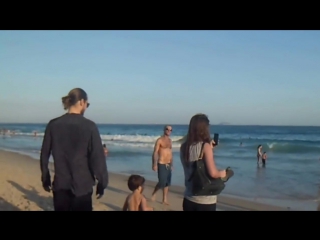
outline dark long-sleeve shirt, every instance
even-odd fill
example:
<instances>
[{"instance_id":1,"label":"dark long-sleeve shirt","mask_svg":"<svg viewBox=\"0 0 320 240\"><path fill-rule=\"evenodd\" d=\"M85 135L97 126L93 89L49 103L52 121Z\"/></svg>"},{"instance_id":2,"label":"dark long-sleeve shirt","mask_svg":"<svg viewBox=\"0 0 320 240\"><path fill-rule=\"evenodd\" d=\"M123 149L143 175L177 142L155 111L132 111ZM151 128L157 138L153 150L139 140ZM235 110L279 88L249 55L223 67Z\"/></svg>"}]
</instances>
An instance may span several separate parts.
<instances>
[{"instance_id":1,"label":"dark long-sleeve shirt","mask_svg":"<svg viewBox=\"0 0 320 240\"><path fill-rule=\"evenodd\" d=\"M44 184L50 180L50 174L48 166L51 153L54 161L54 169L53 190L71 190L77 196L82 196L92 191L95 184L95 178L105 189L108 184L108 173L104 151L100 135L96 124L79 114L70 114L68 113L49 122L46 128L41 151L40 160L41 172L42 174L41 179Z\"/></svg>"}]
</instances>

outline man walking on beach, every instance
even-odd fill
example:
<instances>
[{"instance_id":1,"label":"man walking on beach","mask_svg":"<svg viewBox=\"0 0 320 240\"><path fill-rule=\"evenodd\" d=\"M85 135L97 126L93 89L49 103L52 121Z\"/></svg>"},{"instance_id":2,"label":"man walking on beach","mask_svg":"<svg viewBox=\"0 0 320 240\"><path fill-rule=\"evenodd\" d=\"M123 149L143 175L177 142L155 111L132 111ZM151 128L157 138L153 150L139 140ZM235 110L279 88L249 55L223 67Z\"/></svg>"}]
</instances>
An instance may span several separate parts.
<instances>
[{"instance_id":1,"label":"man walking on beach","mask_svg":"<svg viewBox=\"0 0 320 240\"><path fill-rule=\"evenodd\" d=\"M163 199L162 203L168 205L169 205L167 197L168 195L169 186L171 185L171 176L173 163L172 150L172 142L170 138L170 135L172 131L172 127L168 125L164 127L164 135L157 139L154 147L153 158L153 163L152 167L153 171L158 171L158 177L159 181L155 188L151 198L153 202L156 196L156 192L160 189L163 189Z\"/></svg>"},{"instance_id":2,"label":"man walking on beach","mask_svg":"<svg viewBox=\"0 0 320 240\"><path fill-rule=\"evenodd\" d=\"M83 115L85 111L89 106L88 99L86 92L78 87L70 91L68 95L62 98L62 102L67 113L50 121L46 128L41 150L40 161L41 172L42 174L41 178L44 190L48 192L53 191L53 202L55 211L92 211L92 199L93 187L95 184L95 179L97 179L96 195L100 198L104 195L104 190L108 184L108 174L104 151L98 129L95 123L85 118ZM54 160L54 178L52 184L48 166L51 152Z\"/></svg>"}]
</instances>

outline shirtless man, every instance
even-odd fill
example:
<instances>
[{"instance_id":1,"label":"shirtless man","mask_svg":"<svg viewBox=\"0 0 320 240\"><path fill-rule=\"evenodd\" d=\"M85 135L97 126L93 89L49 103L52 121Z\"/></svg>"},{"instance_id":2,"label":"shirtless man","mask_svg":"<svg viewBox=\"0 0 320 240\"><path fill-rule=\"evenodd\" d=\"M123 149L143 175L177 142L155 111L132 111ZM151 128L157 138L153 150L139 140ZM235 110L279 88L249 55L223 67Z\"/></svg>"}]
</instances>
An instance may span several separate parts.
<instances>
[{"instance_id":1,"label":"shirtless man","mask_svg":"<svg viewBox=\"0 0 320 240\"><path fill-rule=\"evenodd\" d=\"M153 161L152 170L158 172L158 177L159 181L155 188L151 198L153 202L156 197L156 193L159 189L163 189L163 199L162 203L168 205L169 205L167 197L168 195L169 186L171 185L171 176L173 159L172 156L172 142L170 138L169 138L172 131L172 127L168 125L164 127L164 135L157 139L154 148L153 157Z\"/></svg>"}]
</instances>

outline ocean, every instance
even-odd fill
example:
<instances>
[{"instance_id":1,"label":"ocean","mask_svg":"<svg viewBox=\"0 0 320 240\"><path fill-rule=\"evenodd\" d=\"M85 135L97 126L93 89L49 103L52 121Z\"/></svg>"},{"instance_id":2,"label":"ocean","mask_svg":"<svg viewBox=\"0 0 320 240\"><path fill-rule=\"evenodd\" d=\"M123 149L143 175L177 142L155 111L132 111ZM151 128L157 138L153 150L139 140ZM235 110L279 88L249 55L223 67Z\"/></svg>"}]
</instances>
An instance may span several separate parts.
<instances>
[{"instance_id":1,"label":"ocean","mask_svg":"<svg viewBox=\"0 0 320 240\"><path fill-rule=\"evenodd\" d=\"M211 125L211 134L220 133L220 139L219 145L215 150L215 160L218 167L222 169L228 167L232 168L236 174L228 182L224 192L226 194L277 205L300 210L315 210L319 199L318 191L319 187L320 159L320 127L248 126ZM134 173L140 174L150 180L157 180L157 176L151 169L152 164L151 159L155 141L163 132L163 125L133 125L99 124L98 127L102 138L102 142L106 144L109 151L107 162L109 171L128 175ZM9 129L16 132L15 136L4 135L0 136L0 149L24 153L38 160L45 124L0 124L0 129ZM173 125L173 131L171 137L173 142L174 166L172 184L183 186L184 182L183 172L179 157L179 149L182 137L187 134L187 125ZM263 145L263 151L267 152L268 157L266 167L257 167L256 151L259 144ZM38 131L37 137L34 137L33 131Z\"/></svg>"}]
</instances>

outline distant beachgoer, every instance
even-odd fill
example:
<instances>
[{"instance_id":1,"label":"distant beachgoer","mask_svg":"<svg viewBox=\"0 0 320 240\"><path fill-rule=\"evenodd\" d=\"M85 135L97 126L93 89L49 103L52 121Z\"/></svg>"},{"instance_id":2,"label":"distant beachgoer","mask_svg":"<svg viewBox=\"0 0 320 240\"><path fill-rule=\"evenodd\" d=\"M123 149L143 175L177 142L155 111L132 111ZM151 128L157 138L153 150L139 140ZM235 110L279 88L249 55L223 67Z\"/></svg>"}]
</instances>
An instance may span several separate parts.
<instances>
[{"instance_id":1,"label":"distant beachgoer","mask_svg":"<svg viewBox=\"0 0 320 240\"><path fill-rule=\"evenodd\" d=\"M163 199L162 203L168 205L168 191L171 184L171 179L173 167L172 144L170 137L172 130L171 126L168 125L164 127L164 135L157 139L154 147L153 158L153 163L152 167L153 171L157 171L159 180L152 194L152 200L155 201L156 193L159 189L163 189Z\"/></svg>"},{"instance_id":2,"label":"distant beachgoer","mask_svg":"<svg viewBox=\"0 0 320 240\"><path fill-rule=\"evenodd\" d=\"M6 129L3 129L3 136L6 137L4 136L8 135L8 131L10 130Z\"/></svg>"},{"instance_id":3,"label":"distant beachgoer","mask_svg":"<svg viewBox=\"0 0 320 240\"><path fill-rule=\"evenodd\" d=\"M92 211L92 201L93 187L97 178L98 182L96 192L97 198L101 198L104 194L104 190L108 184L108 172L101 138L96 124L83 116L86 110L89 106L88 99L86 92L79 88L75 88L68 93L68 95L62 98L62 102L67 113L57 118L51 120L46 127L40 155L41 177L44 190L48 192L53 191L53 203L55 211ZM54 178L52 184L48 166L51 153L54 161Z\"/></svg>"},{"instance_id":4,"label":"distant beachgoer","mask_svg":"<svg viewBox=\"0 0 320 240\"><path fill-rule=\"evenodd\" d=\"M240 146L242 146L242 144L244 143L240 142Z\"/></svg>"},{"instance_id":5,"label":"distant beachgoer","mask_svg":"<svg viewBox=\"0 0 320 240\"><path fill-rule=\"evenodd\" d=\"M139 175L131 175L128 180L128 187L131 192L132 190L132 193L128 195L124 203L123 207L123 211L151 211L155 210L151 207L148 207L146 199L143 195L142 193L144 189L145 178Z\"/></svg>"},{"instance_id":6,"label":"distant beachgoer","mask_svg":"<svg viewBox=\"0 0 320 240\"><path fill-rule=\"evenodd\" d=\"M34 131L34 137L37 137L37 131Z\"/></svg>"},{"instance_id":7,"label":"distant beachgoer","mask_svg":"<svg viewBox=\"0 0 320 240\"><path fill-rule=\"evenodd\" d=\"M108 150L105 143L104 145L103 143L103 147L105 156L107 156L108 152Z\"/></svg>"},{"instance_id":8,"label":"distant beachgoer","mask_svg":"<svg viewBox=\"0 0 320 240\"><path fill-rule=\"evenodd\" d=\"M257 164L261 163L260 162L260 160L262 156L262 145L258 145L257 150Z\"/></svg>"},{"instance_id":9,"label":"distant beachgoer","mask_svg":"<svg viewBox=\"0 0 320 240\"><path fill-rule=\"evenodd\" d=\"M204 114L197 114L192 117L190 121L187 141L181 145L180 150L180 159L184 170L185 184L186 190L185 188L183 203L183 211L216 211L217 195L197 196L193 195L193 182L189 180L193 172L193 168L191 163L198 160L200 155L203 143L205 143L203 149L203 158L207 167L208 173L212 178L226 178L226 170L219 171L216 166L212 149L214 147L211 140L210 135L210 128L209 121L208 117Z\"/></svg>"},{"instance_id":10,"label":"distant beachgoer","mask_svg":"<svg viewBox=\"0 0 320 240\"><path fill-rule=\"evenodd\" d=\"M267 155L265 151L262 156L262 165L265 166L267 158Z\"/></svg>"}]
</instances>

